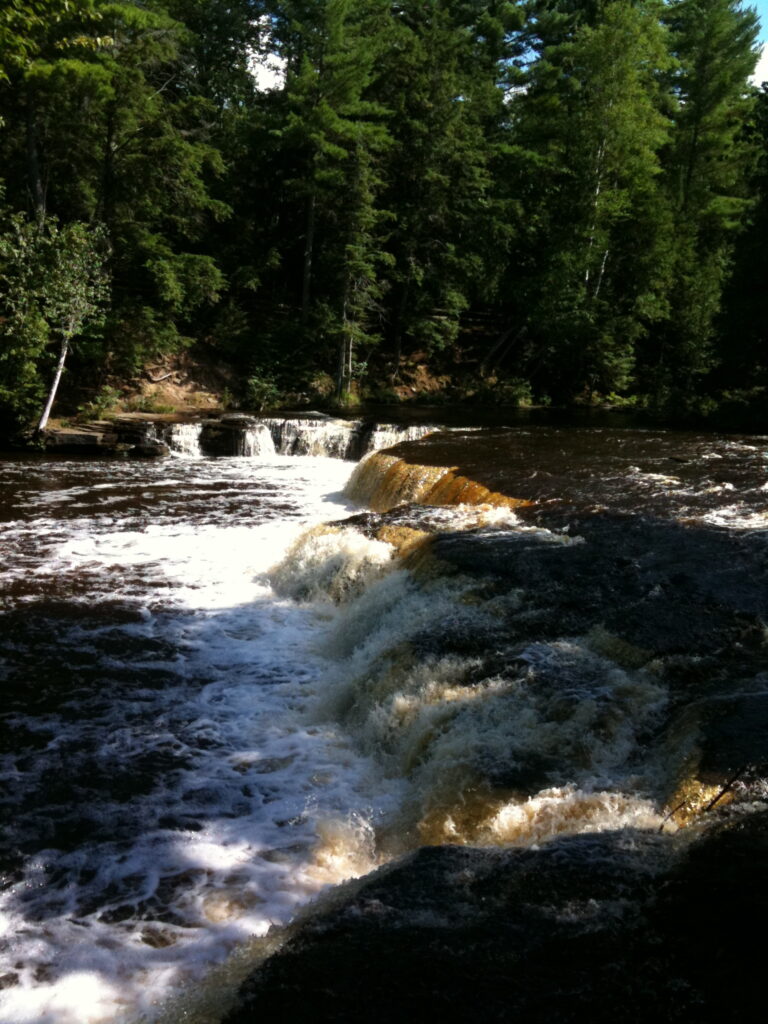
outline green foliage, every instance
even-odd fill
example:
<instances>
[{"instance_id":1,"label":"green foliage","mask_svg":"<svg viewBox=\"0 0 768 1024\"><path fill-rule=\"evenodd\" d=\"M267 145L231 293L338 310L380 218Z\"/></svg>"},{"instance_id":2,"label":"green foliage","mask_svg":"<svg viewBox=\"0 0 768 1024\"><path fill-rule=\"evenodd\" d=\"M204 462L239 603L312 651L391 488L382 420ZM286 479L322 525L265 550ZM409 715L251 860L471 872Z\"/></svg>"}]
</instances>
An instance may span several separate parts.
<instances>
[{"instance_id":1,"label":"green foliage","mask_svg":"<svg viewBox=\"0 0 768 1024\"><path fill-rule=\"evenodd\" d=\"M100 227L75 223L61 227L51 220L42 232L18 214L9 218L0 239L0 393L0 403L21 419L28 418L38 405L49 382L46 378L53 360L50 343L68 344L72 339L103 322L104 307L108 297L108 278L106 273L107 243L104 230Z\"/></svg>"},{"instance_id":2,"label":"green foliage","mask_svg":"<svg viewBox=\"0 0 768 1024\"><path fill-rule=\"evenodd\" d=\"M78 406L78 419L93 420L101 419L121 401L122 395L120 389L106 383L101 387L90 401Z\"/></svg>"},{"instance_id":3,"label":"green foliage","mask_svg":"<svg viewBox=\"0 0 768 1024\"><path fill-rule=\"evenodd\" d=\"M530 382L522 378L502 376L498 378L493 377L482 380L479 387L471 389L470 396L474 402L478 403L516 407L526 407L533 404L533 394Z\"/></svg>"},{"instance_id":4,"label":"green foliage","mask_svg":"<svg viewBox=\"0 0 768 1024\"><path fill-rule=\"evenodd\" d=\"M0 403L16 417L30 416L43 399L69 308L83 307L70 360L99 407L102 381L136 374L148 359L197 343L233 365L258 408L290 392L346 401L396 383L400 365L410 354L483 379L488 401L526 402L545 393L554 401L614 399L694 408L725 384L734 393L767 376L765 325L766 100L746 85L756 56L754 12L735 0L400 0L7 0L0 12L0 167L8 206L0 244ZM104 322L71 287L53 253L84 251L86 233L112 276ZM270 52L285 63L285 81L272 90L260 88L249 71L255 55Z\"/></svg>"},{"instance_id":5,"label":"green foliage","mask_svg":"<svg viewBox=\"0 0 768 1024\"><path fill-rule=\"evenodd\" d=\"M651 326L649 295L658 263L653 257L660 222L650 212L657 201L661 151L668 141L671 125L664 113L659 78L671 65L658 4L615 0L591 23L585 21L543 43L540 57L531 68L529 89L516 99L522 136L532 155L526 157L540 175L526 255L534 268L526 298L537 345L533 373L546 377L560 394L622 390L630 384L637 342Z\"/></svg>"},{"instance_id":6,"label":"green foliage","mask_svg":"<svg viewBox=\"0 0 768 1024\"><path fill-rule=\"evenodd\" d=\"M275 406L279 401L281 392L273 376L269 374L255 375L248 378L246 392L246 400L248 407L258 411Z\"/></svg>"},{"instance_id":7,"label":"green foliage","mask_svg":"<svg viewBox=\"0 0 768 1024\"><path fill-rule=\"evenodd\" d=\"M667 280L669 315L653 344L645 348L647 385L659 406L699 405L697 396L705 376L717 363L716 322L721 306L721 295L731 270L731 257L736 236L750 208L750 196L745 186L754 160L754 142L743 129L751 116L753 97L745 82L755 65L757 22L754 11L733 0L676 0L666 13L677 63L670 83L676 104L671 144L665 158L665 194L671 213L667 226L671 233L668 243L669 269Z\"/></svg>"}]
</instances>

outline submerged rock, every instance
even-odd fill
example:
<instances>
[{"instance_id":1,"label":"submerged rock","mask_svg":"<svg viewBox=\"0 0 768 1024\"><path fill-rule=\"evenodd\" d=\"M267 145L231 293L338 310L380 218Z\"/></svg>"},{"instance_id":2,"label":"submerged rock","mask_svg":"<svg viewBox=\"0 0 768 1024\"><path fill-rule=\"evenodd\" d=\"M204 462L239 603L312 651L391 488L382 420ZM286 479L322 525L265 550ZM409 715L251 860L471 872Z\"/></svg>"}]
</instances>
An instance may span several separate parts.
<instances>
[{"instance_id":1,"label":"submerged rock","mask_svg":"<svg viewBox=\"0 0 768 1024\"><path fill-rule=\"evenodd\" d=\"M542 610L540 630L579 634L599 626L629 644L648 651L650 656L678 652L698 655L717 650L736 639L749 640L747 633L768 619L768 542L762 534L735 535L703 527L690 529L673 522L625 516L599 515L575 522L568 534L504 531L447 533L437 537L432 544L432 556L456 570L476 576L494 576L508 587L525 587ZM579 537L584 543L566 543L571 537Z\"/></svg>"},{"instance_id":2,"label":"submerged rock","mask_svg":"<svg viewBox=\"0 0 768 1024\"><path fill-rule=\"evenodd\" d=\"M135 458L160 458L170 455L170 448L163 442L156 441L154 442L147 442L135 445L128 454Z\"/></svg>"},{"instance_id":3,"label":"submerged rock","mask_svg":"<svg viewBox=\"0 0 768 1024\"><path fill-rule=\"evenodd\" d=\"M718 696L694 702L686 706L669 728L666 741L669 755L679 766L676 784L667 801L672 816L679 825L686 825L702 811L731 803L735 798L741 801L764 794L764 780L768 775L768 690ZM740 681L744 691L766 685L767 679L762 675L753 680Z\"/></svg>"}]
</instances>

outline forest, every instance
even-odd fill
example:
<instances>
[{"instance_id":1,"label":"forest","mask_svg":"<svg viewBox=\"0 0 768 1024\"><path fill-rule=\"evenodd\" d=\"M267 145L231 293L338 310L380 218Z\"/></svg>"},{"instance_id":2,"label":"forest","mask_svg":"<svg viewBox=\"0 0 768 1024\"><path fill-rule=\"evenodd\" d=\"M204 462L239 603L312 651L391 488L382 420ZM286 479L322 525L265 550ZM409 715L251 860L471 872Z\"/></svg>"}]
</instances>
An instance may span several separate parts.
<instances>
[{"instance_id":1,"label":"forest","mask_svg":"<svg viewBox=\"0 0 768 1024\"><path fill-rule=\"evenodd\" d=\"M768 91L749 84L758 56L756 12L734 0L18 0L6 0L0 13L0 418L5 426L38 422L53 381L62 375L62 393L94 415L119 397L120 388L152 360L184 351L233 370L233 402L255 410L297 397L336 408L392 399L415 362L451 383L442 397L505 404L608 404L654 411L707 413L732 403L756 407L768 386Z\"/></svg>"}]
</instances>

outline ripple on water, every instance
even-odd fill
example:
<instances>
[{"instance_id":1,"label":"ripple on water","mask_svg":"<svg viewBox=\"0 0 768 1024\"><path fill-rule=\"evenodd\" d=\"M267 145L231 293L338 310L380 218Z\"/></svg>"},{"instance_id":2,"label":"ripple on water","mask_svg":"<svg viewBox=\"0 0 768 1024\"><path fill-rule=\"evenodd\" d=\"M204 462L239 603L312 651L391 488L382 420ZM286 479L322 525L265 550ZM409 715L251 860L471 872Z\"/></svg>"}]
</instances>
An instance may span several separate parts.
<instances>
[{"instance_id":1,"label":"ripple on water","mask_svg":"<svg viewBox=\"0 0 768 1024\"><path fill-rule=\"evenodd\" d=\"M324 850L323 821L378 813L389 797L370 797L367 766L332 728L307 731L297 714L319 669L309 646L315 628L311 610L275 600L263 573L306 522L343 515L347 506L337 496L351 467L326 459L277 459L265 466L243 458L153 465L47 462L2 464L3 622L0 665L6 699L0 718L0 809L7 824L0 834L0 1001L2 1021L77 1024L148 1010L164 992L225 955L234 942L284 920L316 890L354 868L330 863Z\"/></svg>"}]
</instances>

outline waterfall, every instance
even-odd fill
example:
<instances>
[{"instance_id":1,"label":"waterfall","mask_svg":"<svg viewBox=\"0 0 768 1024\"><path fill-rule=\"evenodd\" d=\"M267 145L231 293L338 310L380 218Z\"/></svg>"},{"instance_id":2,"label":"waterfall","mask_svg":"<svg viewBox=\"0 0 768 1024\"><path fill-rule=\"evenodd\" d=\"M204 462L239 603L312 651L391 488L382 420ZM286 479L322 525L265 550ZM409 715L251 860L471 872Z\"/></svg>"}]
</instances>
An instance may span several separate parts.
<instances>
[{"instance_id":1,"label":"waterfall","mask_svg":"<svg viewBox=\"0 0 768 1024\"><path fill-rule=\"evenodd\" d=\"M372 423L361 420L345 420L328 417L265 418L261 421L271 432L276 450L279 454L324 456L352 460L360 459L368 453L406 441L419 439L438 429L435 425L404 425L392 423Z\"/></svg>"},{"instance_id":2,"label":"waterfall","mask_svg":"<svg viewBox=\"0 0 768 1024\"><path fill-rule=\"evenodd\" d=\"M263 423L245 427L239 438L239 454L248 457L268 455L275 455L276 451L272 435L267 425Z\"/></svg>"},{"instance_id":3,"label":"waterfall","mask_svg":"<svg viewBox=\"0 0 768 1024\"><path fill-rule=\"evenodd\" d=\"M405 441L418 439L439 428L424 425L406 426L390 423L372 423L361 420L338 419L318 413L281 417L256 417L241 413L227 413L197 421L168 423L130 417L119 417L115 425L117 443L124 445L145 445L161 442L167 445L172 455L185 457L214 456L236 456L255 457L280 455L321 456L347 460L357 460L369 453Z\"/></svg>"},{"instance_id":4,"label":"waterfall","mask_svg":"<svg viewBox=\"0 0 768 1024\"><path fill-rule=\"evenodd\" d=\"M266 418L261 421L271 432L276 452L280 454L325 456L344 459L356 459L358 452L358 437L361 425L359 421L350 421L328 418L305 418Z\"/></svg>"},{"instance_id":5,"label":"waterfall","mask_svg":"<svg viewBox=\"0 0 768 1024\"><path fill-rule=\"evenodd\" d=\"M656 899L657 850L698 855L700 835L720 822L737 837L766 819L768 708L764 625L768 618L765 443L694 435L567 430L448 431L418 444L374 451L428 429L300 416L275 420L227 414L184 425L127 418L118 425L126 447L158 434L178 453L224 456L153 461L0 459L0 533L4 546L0 661L7 700L0 721L0 1020L21 1024L85 1024L128 1019L217 1022L250 957L277 947L275 931L325 887L409 854L334 901L362 892L365 900L341 921L346 942L353 922L373 976L370 937L383 935L396 896L415 917L417 951L440 922L484 913L495 893L500 903L481 956L493 964L497 942L512 941L512 963L530 947L540 969L538 938L516 923L538 893L537 928L554 921L581 944L605 910L610 958L616 921L630 921L630 953L655 909L626 896L625 867L635 871L643 900ZM427 996L444 989L476 945L472 929L447 969L438 950ZM729 858L748 901L764 843L762 831L745 856ZM724 854L690 892L717 893ZM325 989L347 962L341 954L315 975ZM419 860L454 866L445 876L413 874ZM206 1016L187 1009L183 988L210 1001ZM611 871L618 888L590 889L592 872ZM310 928L326 943L325 919L314 916L290 929ZM585 851L584 868L570 869L572 849ZM357 468L341 460L368 451ZM332 458L291 458L315 450Z\"/></svg>"},{"instance_id":6,"label":"waterfall","mask_svg":"<svg viewBox=\"0 0 768 1024\"><path fill-rule=\"evenodd\" d=\"M369 453L393 446L404 441L418 440L440 428L434 425L406 425L390 423L374 423L365 436L360 457Z\"/></svg>"},{"instance_id":7,"label":"waterfall","mask_svg":"<svg viewBox=\"0 0 768 1024\"><path fill-rule=\"evenodd\" d=\"M170 449L172 454L188 457L196 457L201 454L200 443L200 438L203 427L203 422L196 422L167 424L162 431L162 438Z\"/></svg>"},{"instance_id":8,"label":"waterfall","mask_svg":"<svg viewBox=\"0 0 768 1024\"><path fill-rule=\"evenodd\" d=\"M357 466L350 479L345 492L347 496L377 512L385 512L400 504L411 502L428 505L448 506L463 505L487 505L512 508L528 505L528 501L491 490L480 483L456 472L456 467L411 463L387 451L374 451L365 457Z\"/></svg>"}]
</instances>

